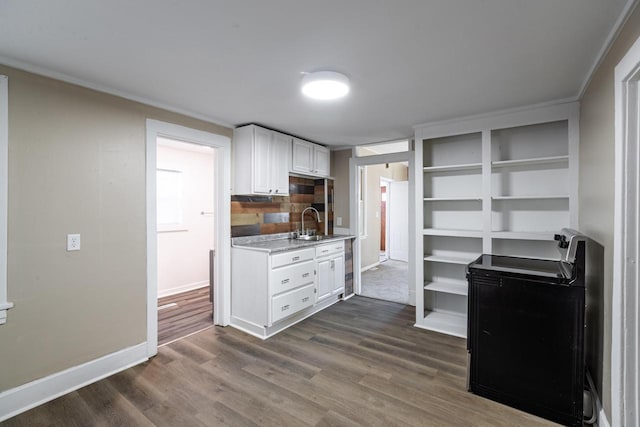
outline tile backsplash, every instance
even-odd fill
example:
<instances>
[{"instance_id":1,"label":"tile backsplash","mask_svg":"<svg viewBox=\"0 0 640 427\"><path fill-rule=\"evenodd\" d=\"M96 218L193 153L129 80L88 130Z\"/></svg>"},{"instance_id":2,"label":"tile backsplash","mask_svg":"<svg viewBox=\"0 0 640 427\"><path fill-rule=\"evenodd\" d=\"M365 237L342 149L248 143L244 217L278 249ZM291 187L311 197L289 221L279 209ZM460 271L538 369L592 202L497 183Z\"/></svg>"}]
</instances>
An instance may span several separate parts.
<instances>
[{"instance_id":1,"label":"tile backsplash","mask_svg":"<svg viewBox=\"0 0 640 427\"><path fill-rule=\"evenodd\" d=\"M312 206L320 212L320 222L316 221L315 214L308 212L305 216L305 228L315 229L319 234L323 234L327 219L325 202L325 179L290 177L289 182L289 196L249 196L235 195L231 197L231 237L272 234L301 230L301 213L307 207ZM333 220L331 212L328 216L330 235L332 232ZM332 202L331 197L329 197L329 206Z\"/></svg>"}]
</instances>

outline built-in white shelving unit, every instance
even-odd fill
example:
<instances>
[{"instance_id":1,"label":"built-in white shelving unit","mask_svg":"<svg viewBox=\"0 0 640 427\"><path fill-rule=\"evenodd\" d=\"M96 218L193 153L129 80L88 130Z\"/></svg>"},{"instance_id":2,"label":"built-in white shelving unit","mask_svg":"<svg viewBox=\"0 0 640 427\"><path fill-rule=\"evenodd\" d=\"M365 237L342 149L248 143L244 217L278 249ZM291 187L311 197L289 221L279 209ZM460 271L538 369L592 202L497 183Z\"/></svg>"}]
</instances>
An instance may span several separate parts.
<instances>
[{"instance_id":1,"label":"built-in white shelving unit","mask_svg":"<svg viewBox=\"0 0 640 427\"><path fill-rule=\"evenodd\" d=\"M415 242L416 326L466 338L467 287L465 266L484 253L543 258L558 258L553 237L562 227L577 227L578 219L577 204L578 106L575 102L555 105L415 126L415 162L414 177L416 204Z\"/></svg>"}]
</instances>

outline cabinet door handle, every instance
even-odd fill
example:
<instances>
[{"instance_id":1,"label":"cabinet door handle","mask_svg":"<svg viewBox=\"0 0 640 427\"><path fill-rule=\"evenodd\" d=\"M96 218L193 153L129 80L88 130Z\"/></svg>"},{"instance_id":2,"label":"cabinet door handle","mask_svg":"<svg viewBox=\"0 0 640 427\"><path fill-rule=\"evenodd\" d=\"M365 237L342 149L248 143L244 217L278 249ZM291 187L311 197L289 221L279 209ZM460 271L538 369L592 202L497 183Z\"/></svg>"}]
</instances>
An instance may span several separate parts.
<instances>
[{"instance_id":1,"label":"cabinet door handle","mask_svg":"<svg viewBox=\"0 0 640 427\"><path fill-rule=\"evenodd\" d=\"M288 278L284 279L280 282L283 284L289 283L290 279Z\"/></svg>"},{"instance_id":2,"label":"cabinet door handle","mask_svg":"<svg viewBox=\"0 0 640 427\"><path fill-rule=\"evenodd\" d=\"M296 261L300 260L300 256L294 256L296 257L292 257L292 261Z\"/></svg>"},{"instance_id":3,"label":"cabinet door handle","mask_svg":"<svg viewBox=\"0 0 640 427\"><path fill-rule=\"evenodd\" d=\"M302 297L302 302L306 302L309 301L309 297L304 297L303 299Z\"/></svg>"},{"instance_id":4,"label":"cabinet door handle","mask_svg":"<svg viewBox=\"0 0 640 427\"><path fill-rule=\"evenodd\" d=\"M281 311L285 311L289 309L290 307L290 305L288 304L286 305L285 305L281 307Z\"/></svg>"},{"instance_id":5,"label":"cabinet door handle","mask_svg":"<svg viewBox=\"0 0 640 427\"><path fill-rule=\"evenodd\" d=\"M304 278L309 277L310 273L308 272L306 273L305 273L301 276Z\"/></svg>"},{"instance_id":6,"label":"cabinet door handle","mask_svg":"<svg viewBox=\"0 0 640 427\"><path fill-rule=\"evenodd\" d=\"M332 270L335 269L335 261L332 260L330 266L331 264L331 268Z\"/></svg>"}]
</instances>

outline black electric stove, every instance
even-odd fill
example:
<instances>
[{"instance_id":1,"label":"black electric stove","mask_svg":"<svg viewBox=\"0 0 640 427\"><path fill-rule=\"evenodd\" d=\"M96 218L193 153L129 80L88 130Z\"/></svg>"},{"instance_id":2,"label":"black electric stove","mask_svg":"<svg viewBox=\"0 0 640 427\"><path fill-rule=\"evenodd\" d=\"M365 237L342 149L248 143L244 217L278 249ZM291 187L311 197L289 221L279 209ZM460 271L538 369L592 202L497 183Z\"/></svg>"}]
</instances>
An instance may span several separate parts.
<instances>
[{"instance_id":1,"label":"black electric stove","mask_svg":"<svg viewBox=\"0 0 640 427\"><path fill-rule=\"evenodd\" d=\"M469 389L474 393L566 425L581 426L583 417L585 285L585 237L573 230L563 229L561 234L555 236L563 259L549 260L483 254L466 268L469 284L468 313Z\"/></svg>"}]
</instances>

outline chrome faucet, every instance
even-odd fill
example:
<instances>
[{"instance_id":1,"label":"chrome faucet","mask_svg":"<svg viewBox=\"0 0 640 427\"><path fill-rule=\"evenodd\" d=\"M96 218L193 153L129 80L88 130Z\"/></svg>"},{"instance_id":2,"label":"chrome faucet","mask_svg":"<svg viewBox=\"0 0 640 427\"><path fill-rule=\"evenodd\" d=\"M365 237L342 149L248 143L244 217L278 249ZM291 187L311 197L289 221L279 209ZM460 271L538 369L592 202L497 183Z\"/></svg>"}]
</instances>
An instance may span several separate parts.
<instances>
[{"instance_id":1,"label":"chrome faucet","mask_svg":"<svg viewBox=\"0 0 640 427\"><path fill-rule=\"evenodd\" d=\"M304 221L304 216L307 210L311 210L315 212L316 214L318 224L320 221L319 212L314 207L310 206L309 206L302 211L301 220L301 235L305 236Z\"/></svg>"}]
</instances>

